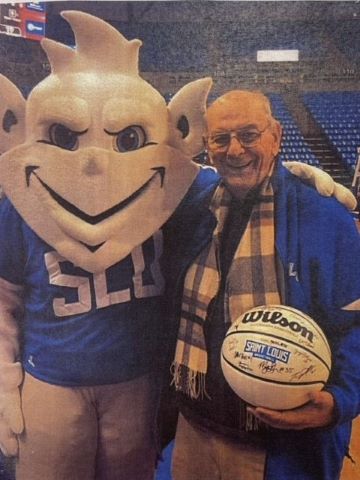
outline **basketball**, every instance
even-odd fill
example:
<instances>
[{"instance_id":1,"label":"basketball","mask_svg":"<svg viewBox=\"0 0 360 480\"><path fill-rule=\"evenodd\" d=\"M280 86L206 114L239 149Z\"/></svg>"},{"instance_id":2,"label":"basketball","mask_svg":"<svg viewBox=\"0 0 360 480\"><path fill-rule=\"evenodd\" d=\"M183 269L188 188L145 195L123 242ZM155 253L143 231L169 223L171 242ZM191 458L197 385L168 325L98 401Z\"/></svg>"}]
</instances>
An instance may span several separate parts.
<instances>
[{"instance_id":1,"label":"basketball","mask_svg":"<svg viewBox=\"0 0 360 480\"><path fill-rule=\"evenodd\" d=\"M291 409L302 405L307 402L309 392L318 391L323 388L329 376L331 365L331 353L329 345L323 331L310 317L298 310L287 306L277 305L268 305L254 308L246 312L235 321L227 332L222 346L221 357L221 367L226 380L238 396L251 405L264 407L277 410Z\"/></svg>"}]
</instances>

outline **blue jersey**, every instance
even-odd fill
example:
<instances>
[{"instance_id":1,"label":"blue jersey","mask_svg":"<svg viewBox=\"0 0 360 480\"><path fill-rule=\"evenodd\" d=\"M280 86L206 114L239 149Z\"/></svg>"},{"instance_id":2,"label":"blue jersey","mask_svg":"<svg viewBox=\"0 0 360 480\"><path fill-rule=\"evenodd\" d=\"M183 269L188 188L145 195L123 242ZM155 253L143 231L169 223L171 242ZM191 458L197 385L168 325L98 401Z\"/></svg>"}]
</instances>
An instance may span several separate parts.
<instances>
[{"instance_id":1,"label":"blue jersey","mask_svg":"<svg viewBox=\"0 0 360 480\"><path fill-rule=\"evenodd\" d=\"M40 239L25 223L7 199L0 202L0 277L6 281L24 288L24 315L22 320L23 344L23 368L36 378L50 383L68 386L109 384L127 381L150 371L157 355L159 333L162 323L162 298L164 283L160 268L160 261L163 247L162 232L159 231L141 245L134 249L129 256L101 273L93 274L83 270L60 256L55 250Z\"/></svg>"}]
</instances>

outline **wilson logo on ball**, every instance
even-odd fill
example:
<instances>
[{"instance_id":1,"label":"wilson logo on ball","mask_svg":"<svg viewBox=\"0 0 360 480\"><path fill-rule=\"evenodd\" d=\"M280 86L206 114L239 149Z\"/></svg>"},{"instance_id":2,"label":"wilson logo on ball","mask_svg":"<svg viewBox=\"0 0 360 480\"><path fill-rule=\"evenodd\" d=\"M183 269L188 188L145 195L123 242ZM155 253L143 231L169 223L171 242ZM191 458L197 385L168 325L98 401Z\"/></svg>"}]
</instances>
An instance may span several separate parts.
<instances>
[{"instance_id":1,"label":"wilson logo on ball","mask_svg":"<svg viewBox=\"0 0 360 480\"><path fill-rule=\"evenodd\" d=\"M312 331L295 321L290 321L279 311L259 310L251 311L245 314L241 322L245 324L247 323L260 321L264 323L278 324L279 325L286 328L290 328L294 332L298 333L311 342L313 342L314 335Z\"/></svg>"}]
</instances>

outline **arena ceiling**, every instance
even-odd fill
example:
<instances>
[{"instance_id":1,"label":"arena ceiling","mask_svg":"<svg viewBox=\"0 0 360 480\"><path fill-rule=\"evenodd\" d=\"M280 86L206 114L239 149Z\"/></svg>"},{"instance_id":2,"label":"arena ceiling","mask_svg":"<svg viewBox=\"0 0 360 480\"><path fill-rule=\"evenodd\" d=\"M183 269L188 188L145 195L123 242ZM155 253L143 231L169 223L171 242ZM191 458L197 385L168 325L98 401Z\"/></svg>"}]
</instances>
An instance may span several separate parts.
<instances>
[{"instance_id":1,"label":"arena ceiling","mask_svg":"<svg viewBox=\"0 0 360 480\"><path fill-rule=\"evenodd\" d=\"M360 1L354 1L207 1L199 0L197 1L102 1L56 1L47 3L49 17L56 15L63 9L76 9L86 11L109 21L145 21L178 22L231 21L246 20L256 24L260 19L268 21L305 21L332 22L333 20L342 21L357 18L360 22Z\"/></svg>"},{"instance_id":2,"label":"arena ceiling","mask_svg":"<svg viewBox=\"0 0 360 480\"><path fill-rule=\"evenodd\" d=\"M118 27L125 24L158 23L194 24L194 34L203 29L209 30L212 24L217 27L213 30L226 32L228 25L238 24L244 35L249 34L250 39L254 34L261 36L263 32L273 36L276 29L283 30L290 30L292 25L297 26L301 36L301 26L310 26L314 29L324 31L329 36L329 40L334 37L333 43L342 44L342 36L351 36L353 45L360 43L360 1L208 1L199 0L194 1L56 1L47 3L47 12L48 18L47 35L59 41L66 43L71 43L72 35L70 28L60 16L61 10L81 10L98 16Z\"/></svg>"}]
</instances>

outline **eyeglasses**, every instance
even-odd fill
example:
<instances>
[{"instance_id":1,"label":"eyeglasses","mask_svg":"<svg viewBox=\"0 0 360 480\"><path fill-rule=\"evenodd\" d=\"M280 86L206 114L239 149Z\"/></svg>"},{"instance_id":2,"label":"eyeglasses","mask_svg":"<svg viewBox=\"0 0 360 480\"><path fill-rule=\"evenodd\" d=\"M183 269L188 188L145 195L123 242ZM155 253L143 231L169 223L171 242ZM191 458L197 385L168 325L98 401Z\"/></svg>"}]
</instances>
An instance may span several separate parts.
<instances>
[{"instance_id":1,"label":"eyeglasses","mask_svg":"<svg viewBox=\"0 0 360 480\"><path fill-rule=\"evenodd\" d=\"M210 149L215 150L224 150L224 151L228 149L232 138L236 138L239 143L244 147L251 147L256 145L260 140L263 133L269 128L270 124L263 129L264 130L259 130L255 128L247 128L235 131L231 131L221 132L215 134L208 137L208 145Z\"/></svg>"}]
</instances>

